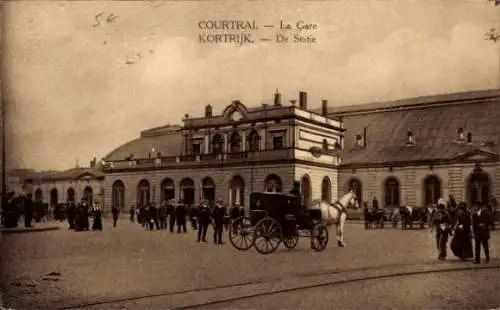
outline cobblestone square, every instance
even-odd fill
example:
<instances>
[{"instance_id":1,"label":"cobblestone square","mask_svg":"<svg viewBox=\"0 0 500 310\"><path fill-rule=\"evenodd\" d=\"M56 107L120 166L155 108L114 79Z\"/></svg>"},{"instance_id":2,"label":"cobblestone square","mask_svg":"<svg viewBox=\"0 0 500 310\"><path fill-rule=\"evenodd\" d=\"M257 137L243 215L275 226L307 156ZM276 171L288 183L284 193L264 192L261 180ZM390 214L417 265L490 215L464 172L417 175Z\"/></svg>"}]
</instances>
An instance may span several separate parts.
<instances>
[{"instance_id":1,"label":"cobblestone square","mask_svg":"<svg viewBox=\"0 0 500 310\"><path fill-rule=\"evenodd\" d=\"M116 229L106 220L103 232L70 232L62 222L62 229L55 231L8 235L3 238L2 249L2 281L5 292L4 302L7 306L17 308L51 308L80 306L91 304L101 308L107 308L123 299L141 299L140 297L168 294L174 292L205 289L240 283L248 285L256 285L274 280L290 281L296 278L316 277L337 272L369 273L377 270L396 268L410 268L414 265L436 265L441 264L456 265L450 252L448 262L437 262L433 235L427 230L415 230L403 231L399 229L365 230L361 224L349 223L346 228L346 248L338 248L334 239L334 231L330 231L330 243L325 251L318 253L310 250L308 240L301 239L296 250L288 250L283 247L271 255L260 255L253 248L246 252L240 252L230 246L226 232L223 239L227 244L195 243L195 232L190 229L186 235L161 231L146 231L137 224L131 224L121 219ZM492 238L492 265L498 264L498 233L494 232ZM125 308L167 308L158 304L148 305L139 302L125 304ZM470 262L459 263L470 267ZM497 269L488 271L498 273Z\"/></svg>"}]
</instances>

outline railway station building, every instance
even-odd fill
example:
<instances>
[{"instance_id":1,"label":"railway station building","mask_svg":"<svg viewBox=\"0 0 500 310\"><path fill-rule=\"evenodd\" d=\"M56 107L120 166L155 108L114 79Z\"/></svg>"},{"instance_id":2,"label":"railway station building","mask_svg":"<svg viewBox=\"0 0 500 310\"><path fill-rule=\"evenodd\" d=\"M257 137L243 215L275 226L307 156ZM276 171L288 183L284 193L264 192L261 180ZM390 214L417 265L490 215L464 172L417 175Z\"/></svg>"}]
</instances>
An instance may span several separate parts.
<instances>
[{"instance_id":1,"label":"railway station building","mask_svg":"<svg viewBox=\"0 0 500 310\"><path fill-rule=\"evenodd\" d=\"M303 200L306 205L317 199L334 200L350 189L354 189L361 201L370 201L376 196L381 206L390 207L401 205L428 205L436 202L438 198L452 195L459 201L487 200L490 195L500 196L499 142L500 138L500 90L488 90L414 98L389 102L353 106L329 107L327 100L321 100L321 109L309 109L307 92L299 92L298 100L283 104L280 93L275 93L273 103L251 107L235 99L219 114L215 114L210 104L196 117L185 115L181 125L170 125L143 130L138 138L116 148L103 159L102 170L105 176L102 182L104 206L118 205L124 211L133 206L175 198L190 204L205 199L212 201L220 198L229 205L238 204L247 206L250 193L256 191L289 191L294 181L300 181Z\"/></svg>"}]
</instances>

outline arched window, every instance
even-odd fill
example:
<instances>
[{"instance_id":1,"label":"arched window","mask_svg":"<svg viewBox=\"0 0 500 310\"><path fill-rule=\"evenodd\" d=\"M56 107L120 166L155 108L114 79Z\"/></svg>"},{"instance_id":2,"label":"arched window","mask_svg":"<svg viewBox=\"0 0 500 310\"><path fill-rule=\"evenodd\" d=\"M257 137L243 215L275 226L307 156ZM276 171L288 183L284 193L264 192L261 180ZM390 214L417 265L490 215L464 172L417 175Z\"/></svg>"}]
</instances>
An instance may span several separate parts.
<instances>
[{"instance_id":1,"label":"arched window","mask_svg":"<svg viewBox=\"0 0 500 310\"><path fill-rule=\"evenodd\" d=\"M489 176L486 172L482 171L477 171L479 172L474 172L470 175L469 180L467 186L467 198L470 205L477 201L481 203L485 204L489 203L491 190L491 185L489 180Z\"/></svg>"},{"instance_id":2,"label":"arched window","mask_svg":"<svg viewBox=\"0 0 500 310\"><path fill-rule=\"evenodd\" d=\"M85 197L90 206L91 204L92 206L93 198L93 191L91 187L90 186L86 186L83 192L83 197Z\"/></svg>"},{"instance_id":3,"label":"arched window","mask_svg":"<svg viewBox=\"0 0 500 310\"><path fill-rule=\"evenodd\" d=\"M328 176L325 176L322 181L321 190L321 200L324 201L331 202L332 195L331 182Z\"/></svg>"},{"instance_id":4,"label":"arched window","mask_svg":"<svg viewBox=\"0 0 500 310\"><path fill-rule=\"evenodd\" d=\"M431 205L437 203L437 200L442 197L441 194L441 183L439 179L434 175L429 175L431 176L426 177L424 181L424 204L427 205Z\"/></svg>"},{"instance_id":5,"label":"arched window","mask_svg":"<svg viewBox=\"0 0 500 310\"><path fill-rule=\"evenodd\" d=\"M270 174L272 175L268 175L265 181L265 191L270 192L282 192L282 182L281 178L278 175L274 174Z\"/></svg>"},{"instance_id":6,"label":"arched window","mask_svg":"<svg viewBox=\"0 0 500 310\"><path fill-rule=\"evenodd\" d=\"M310 205L311 201L311 184L310 179L308 175L304 175L301 179L300 184L300 189L302 201L302 204L306 207Z\"/></svg>"},{"instance_id":7,"label":"arched window","mask_svg":"<svg viewBox=\"0 0 500 310\"><path fill-rule=\"evenodd\" d=\"M236 153L241 152L241 137L238 132L235 132L231 134L230 141L230 152L232 153Z\"/></svg>"},{"instance_id":8,"label":"arched window","mask_svg":"<svg viewBox=\"0 0 500 310\"><path fill-rule=\"evenodd\" d=\"M112 207L114 206L118 207L118 209L123 211L125 207L125 187L124 183L120 180L118 180L113 183L112 188Z\"/></svg>"},{"instance_id":9,"label":"arched window","mask_svg":"<svg viewBox=\"0 0 500 310\"><path fill-rule=\"evenodd\" d=\"M257 132L256 130L252 130L252 131L249 136L249 140L248 143L249 145L248 150L251 152L256 152L260 150L260 136Z\"/></svg>"},{"instance_id":10,"label":"arched window","mask_svg":"<svg viewBox=\"0 0 500 310\"><path fill-rule=\"evenodd\" d=\"M384 188L385 198L385 207L396 207L400 206L400 192L399 183L396 179L391 177L386 180Z\"/></svg>"},{"instance_id":11,"label":"arched window","mask_svg":"<svg viewBox=\"0 0 500 310\"><path fill-rule=\"evenodd\" d=\"M68 188L67 193L67 201L75 202L75 192L73 188Z\"/></svg>"},{"instance_id":12,"label":"arched window","mask_svg":"<svg viewBox=\"0 0 500 310\"><path fill-rule=\"evenodd\" d=\"M217 135L214 135L212 143L213 151L214 154L222 154L224 151L224 141L223 137L219 134L215 134Z\"/></svg>"},{"instance_id":13,"label":"arched window","mask_svg":"<svg viewBox=\"0 0 500 310\"><path fill-rule=\"evenodd\" d=\"M202 189L203 199L208 200L211 205L215 202L215 192L216 186L215 188L215 183L212 178L208 177L207 177L203 179L202 184Z\"/></svg>"},{"instance_id":14,"label":"arched window","mask_svg":"<svg viewBox=\"0 0 500 310\"><path fill-rule=\"evenodd\" d=\"M242 177L240 176L234 176L231 181L230 183L229 196L228 202L229 206L239 205L242 206L244 205L244 197L245 183Z\"/></svg>"},{"instance_id":15,"label":"arched window","mask_svg":"<svg viewBox=\"0 0 500 310\"><path fill-rule=\"evenodd\" d=\"M161 186L161 201L167 201L171 200L175 198L175 185L173 180L169 178L166 178L162 181Z\"/></svg>"},{"instance_id":16,"label":"arched window","mask_svg":"<svg viewBox=\"0 0 500 310\"><path fill-rule=\"evenodd\" d=\"M56 188L52 188L50 192L50 205L53 206L57 205L58 203L58 190Z\"/></svg>"},{"instance_id":17,"label":"arched window","mask_svg":"<svg viewBox=\"0 0 500 310\"><path fill-rule=\"evenodd\" d=\"M143 206L145 206L150 203L150 184L148 180L144 179L139 182L137 189L137 203L138 207Z\"/></svg>"},{"instance_id":18,"label":"arched window","mask_svg":"<svg viewBox=\"0 0 500 310\"><path fill-rule=\"evenodd\" d=\"M360 181L358 179L354 178L350 180L348 184L348 188L349 192L351 190L355 193L357 198L359 202L362 202L363 195L362 194L362 185Z\"/></svg>"},{"instance_id":19,"label":"arched window","mask_svg":"<svg viewBox=\"0 0 500 310\"><path fill-rule=\"evenodd\" d=\"M195 200L195 185L193 180L189 178L185 178L180 181L180 186L181 192L180 190L181 198L182 202L189 205L194 204Z\"/></svg>"}]
</instances>

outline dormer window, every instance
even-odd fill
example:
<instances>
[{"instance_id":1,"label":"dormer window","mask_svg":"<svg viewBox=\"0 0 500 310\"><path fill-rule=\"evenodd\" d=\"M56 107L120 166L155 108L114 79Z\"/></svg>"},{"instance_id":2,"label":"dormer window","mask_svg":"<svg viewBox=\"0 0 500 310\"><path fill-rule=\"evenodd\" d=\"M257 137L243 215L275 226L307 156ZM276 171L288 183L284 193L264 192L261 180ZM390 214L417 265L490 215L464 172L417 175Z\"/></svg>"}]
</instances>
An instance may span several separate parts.
<instances>
[{"instance_id":1,"label":"dormer window","mask_svg":"<svg viewBox=\"0 0 500 310\"><path fill-rule=\"evenodd\" d=\"M408 131L407 135L408 139L408 143L414 143L414 138L413 133L410 129L410 131Z\"/></svg>"},{"instance_id":2,"label":"dormer window","mask_svg":"<svg viewBox=\"0 0 500 310\"><path fill-rule=\"evenodd\" d=\"M322 147L324 151L327 151L328 149L328 143L327 139L323 139L322 143Z\"/></svg>"},{"instance_id":3,"label":"dormer window","mask_svg":"<svg viewBox=\"0 0 500 310\"><path fill-rule=\"evenodd\" d=\"M359 147L363 147L363 140L362 136L358 134L357 136L356 134L356 146Z\"/></svg>"},{"instance_id":4,"label":"dormer window","mask_svg":"<svg viewBox=\"0 0 500 310\"><path fill-rule=\"evenodd\" d=\"M457 129L458 140L464 140L464 129L461 127Z\"/></svg>"}]
</instances>

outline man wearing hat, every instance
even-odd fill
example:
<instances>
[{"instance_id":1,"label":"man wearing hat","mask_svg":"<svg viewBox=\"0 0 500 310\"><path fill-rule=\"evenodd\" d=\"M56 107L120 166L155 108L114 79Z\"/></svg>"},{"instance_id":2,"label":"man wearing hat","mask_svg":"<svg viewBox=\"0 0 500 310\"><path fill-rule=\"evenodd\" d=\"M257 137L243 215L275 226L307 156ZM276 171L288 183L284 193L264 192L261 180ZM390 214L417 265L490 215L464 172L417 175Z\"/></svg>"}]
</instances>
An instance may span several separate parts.
<instances>
[{"instance_id":1,"label":"man wearing hat","mask_svg":"<svg viewBox=\"0 0 500 310\"><path fill-rule=\"evenodd\" d=\"M481 247L483 247L485 255L485 262L488 263L489 261L489 240L490 236L489 223L489 218L484 206L479 202L475 202L475 211L472 217L472 225L475 244L474 253L474 263L479 265L480 261Z\"/></svg>"},{"instance_id":2,"label":"man wearing hat","mask_svg":"<svg viewBox=\"0 0 500 310\"><path fill-rule=\"evenodd\" d=\"M212 214L213 219L214 223L214 244L223 244L222 239L222 235L224 223L224 218L226 213L226 209L223 205L223 201L220 199L218 199L214 207Z\"/></svg>"},{"instance_id":3,"label":"man wearing hat","mask_svg":"<svg viewBox=\"0 0 500 310\"><path fill-rule=\"evenodd\" d=\"M207 242L206 237L208 226L210 222L210 209L207 200L203 200L200 204L198 208L198 215L199 225L197 235L197 242Z\"/></svg>"},{"instance_id":4,"label":"man wearing hat","mask_svg":"<svg viewBox=\"0 0 500 310\"><path fill-rule=\"evenodd\" d=\"M442 260L446 259L447 253L447 244L450 231L451 219L449 214L446 208L446 204L443 198L440 198L438 201L436 215L434 223L433 223L436 229L436 242L439 253L438 259Z\"/></svg>"}]
</instances>

